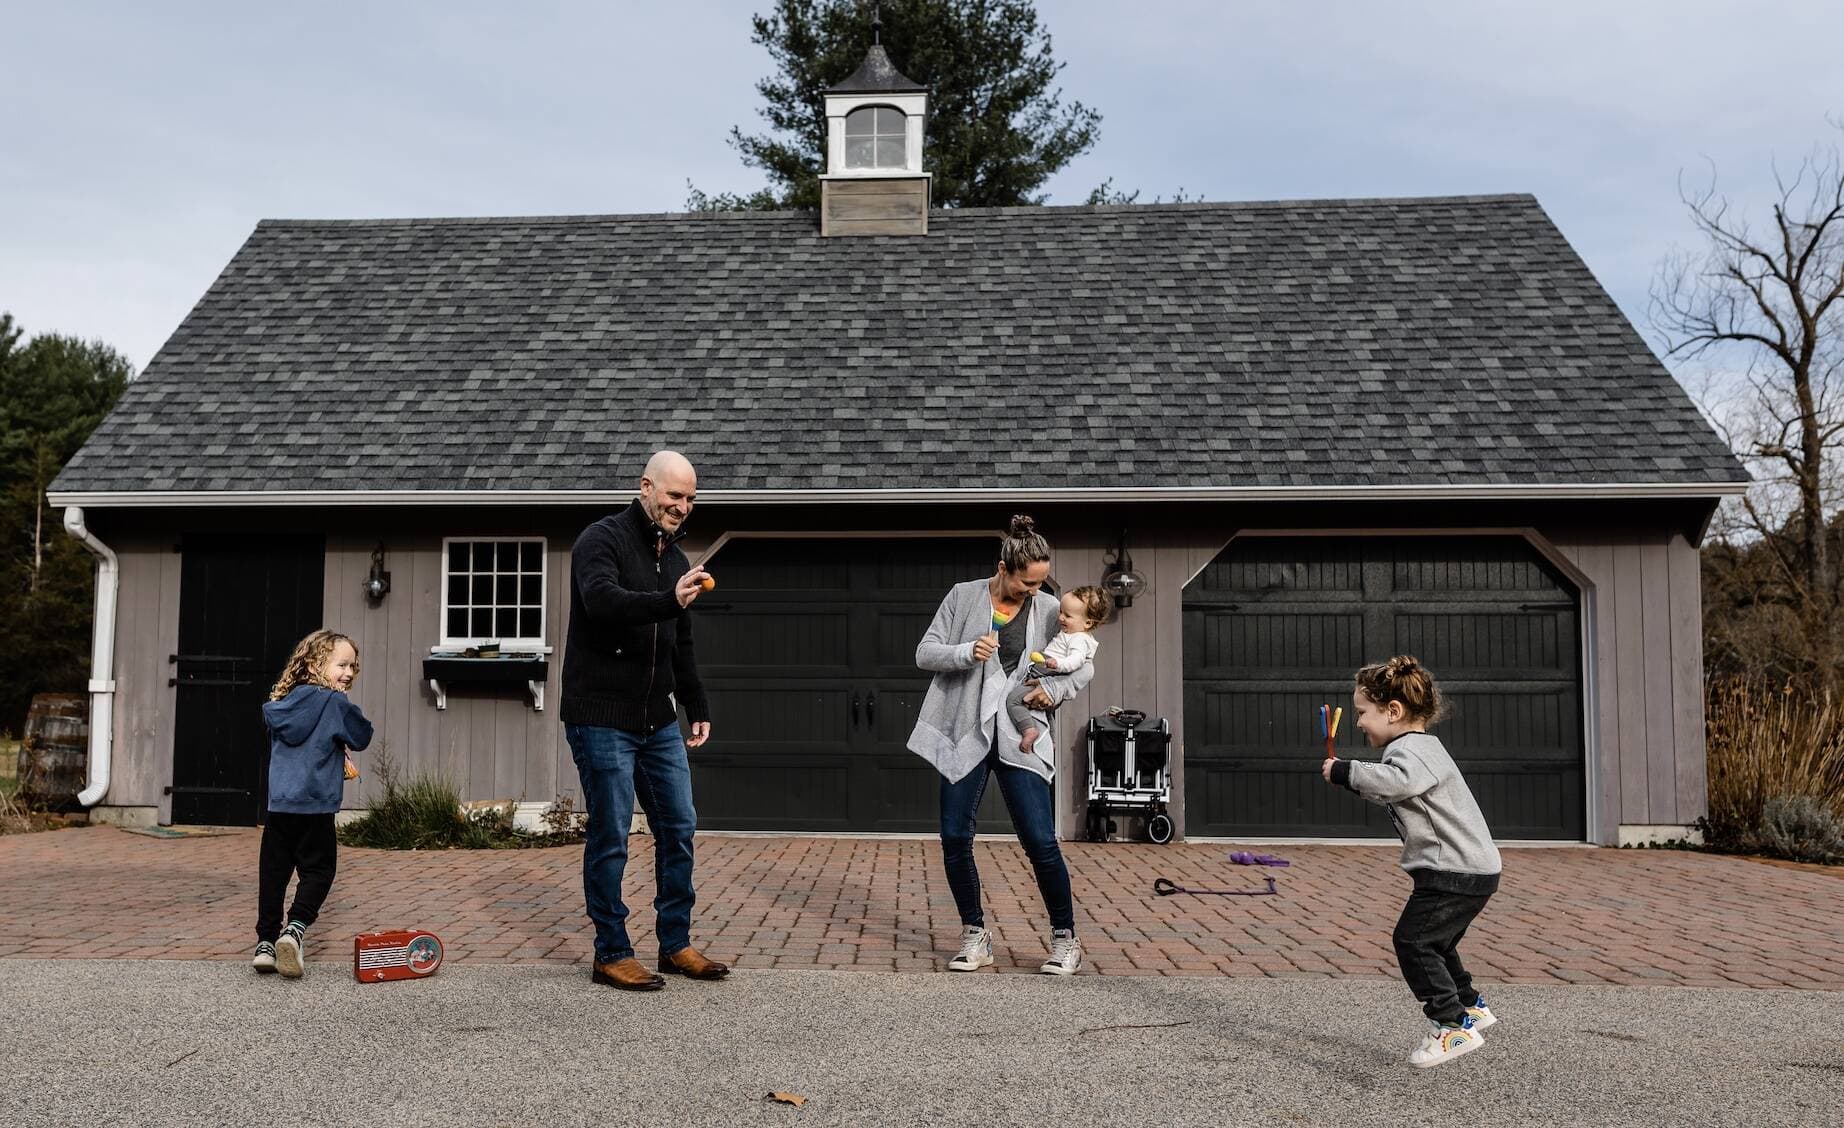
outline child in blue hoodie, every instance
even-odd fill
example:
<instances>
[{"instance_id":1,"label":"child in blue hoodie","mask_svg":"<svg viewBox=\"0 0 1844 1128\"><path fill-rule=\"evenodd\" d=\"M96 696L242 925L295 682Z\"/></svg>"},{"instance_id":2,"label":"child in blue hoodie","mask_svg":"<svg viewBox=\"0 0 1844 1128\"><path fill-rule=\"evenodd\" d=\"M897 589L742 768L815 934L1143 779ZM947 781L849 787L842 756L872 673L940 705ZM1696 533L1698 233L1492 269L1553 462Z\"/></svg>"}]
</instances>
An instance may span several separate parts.
<instances>
[{"instance_id":1,"label":"child in blue hoodie","mask_svg":"<svg viewBox=\"0 0 1844 1128\"><path fill-rule=\"evenodd\" d=\"M372 725L345 695L360 670L356 647L348 637L323 628L298 643L262 710L271 741L267 817L261 844L259 878L258 942L252 964L256 972L300 978L304 970L304 933L315 920L334 879L336 867L335 813L339 810L348 769L347 750L364 750L372 739ZM282 907L289 880L298 871L299 880L286 927L282 926Z\"/></svg>"}]
</instances>

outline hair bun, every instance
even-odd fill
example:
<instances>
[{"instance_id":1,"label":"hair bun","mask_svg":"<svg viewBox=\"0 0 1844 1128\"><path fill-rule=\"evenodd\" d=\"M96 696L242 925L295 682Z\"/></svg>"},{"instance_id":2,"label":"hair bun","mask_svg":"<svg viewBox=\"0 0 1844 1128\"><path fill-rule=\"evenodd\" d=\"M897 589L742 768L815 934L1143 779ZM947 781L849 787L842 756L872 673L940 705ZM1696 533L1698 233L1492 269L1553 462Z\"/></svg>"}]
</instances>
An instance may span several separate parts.
<instances>
[{"instance_id":1,"label":"hair bun","mask_svg":"<svg viewBox=\"0 0 1844 1128\"><path fill-rule=\"evenodd\" d=\"M1015 515L1010 519L1009 534L1014 537L1030 535L1034 530L1034 520L1026 515Z\"/></svg>"}]
</instances>

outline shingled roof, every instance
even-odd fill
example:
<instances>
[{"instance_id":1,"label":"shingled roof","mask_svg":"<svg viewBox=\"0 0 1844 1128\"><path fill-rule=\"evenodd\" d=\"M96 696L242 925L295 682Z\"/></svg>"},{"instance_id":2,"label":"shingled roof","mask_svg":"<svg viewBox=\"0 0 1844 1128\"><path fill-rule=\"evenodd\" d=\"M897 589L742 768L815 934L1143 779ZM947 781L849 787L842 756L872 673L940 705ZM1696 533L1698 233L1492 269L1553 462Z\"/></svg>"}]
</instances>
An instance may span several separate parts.
<instances>
[{"instance_id":1,"label":"shingled roof","mask_svg":"<svg viewBox=\"0 0 1844 1128\"><path fill-rule=\"evenodd\" d=\"M1286 487L1670 485L1728 493L1744 473L1531 196L934 211L925 237L820 238L808 213L262 222L53 487L67 501L149 491L601 490L627 485L649 451L669 443L693 457L707 491Z\"/></svg>"}]
</instances>

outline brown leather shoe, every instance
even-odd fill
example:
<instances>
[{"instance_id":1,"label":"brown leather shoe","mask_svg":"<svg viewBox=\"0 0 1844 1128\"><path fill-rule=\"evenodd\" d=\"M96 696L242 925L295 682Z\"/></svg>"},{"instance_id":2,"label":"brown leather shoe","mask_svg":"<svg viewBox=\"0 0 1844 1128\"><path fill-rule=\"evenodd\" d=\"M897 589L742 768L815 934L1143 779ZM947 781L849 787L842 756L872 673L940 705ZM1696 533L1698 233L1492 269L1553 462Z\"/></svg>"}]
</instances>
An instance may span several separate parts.
<instances>
[{"instance_id":1,"label":"brown leather shoe","mask_svg":"<svg viewBox=\"0 0 1844 1128\"><path fill-rule=\"evenodd\" d=\"M717 980L726 977L730 971L729 965L708 959L692 947L687 947L669 956L662 956L659 965L660 971L700 980Z\"/></svg>"},{"instance_id":2,"label":"brown leather shoe","mask_svg":"<svg viewBox=\"0 0 1844 1128\"><path fill-rule=\"evenodd\" d=\"M594 983L631 991L659 991L665 984L664 978L647 970L638 960L630 956L611 963L594 963L592 978Z\"/></svg>"}]
</instances>

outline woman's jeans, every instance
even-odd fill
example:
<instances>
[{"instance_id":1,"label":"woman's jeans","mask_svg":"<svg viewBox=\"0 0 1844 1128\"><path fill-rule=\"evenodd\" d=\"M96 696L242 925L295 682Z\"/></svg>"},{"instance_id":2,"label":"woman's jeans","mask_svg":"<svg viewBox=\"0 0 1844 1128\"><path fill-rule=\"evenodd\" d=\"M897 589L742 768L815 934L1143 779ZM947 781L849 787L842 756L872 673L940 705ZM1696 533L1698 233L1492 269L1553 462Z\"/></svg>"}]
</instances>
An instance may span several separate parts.
<instances>
[{"instance_id":1,"label":"woman's jeans","mask_svg":"<svg viewBox=\"0 0 1844 1128\"><path fill-rule=\"evenodd\" d=\"M602 964L634 955L626 925L628 910L621 895L634 802L639 799L655 841L656 916L660 956L669 956L689 947L691 915L695 900L693 885L693 839L696 823L687 755L679 726L675 722L649 735L596 726L565 725L565 732L582 785L588 816L583 871L586 904L596 932L594 959Z\"/></svg>"},{"instance_id":2,"label":"woman's jeans","mask_svg":"<svg viewBox=\"0 0 1844 1128\"><path fill-rule=\"evenodd\" d=\"M1050 783L1030 770L1001 763L995 747L984 763L957 782L941 781L941 832L945 872L964 926L984 927L980 882L973 852L977 813L990 775L997 774L1001 791L1021 844L1035 871L1037 883L1054 929L1074 930L1072 893L1067 868L1056 838L1053 789Z\"/></svg>"}]
</instances>

